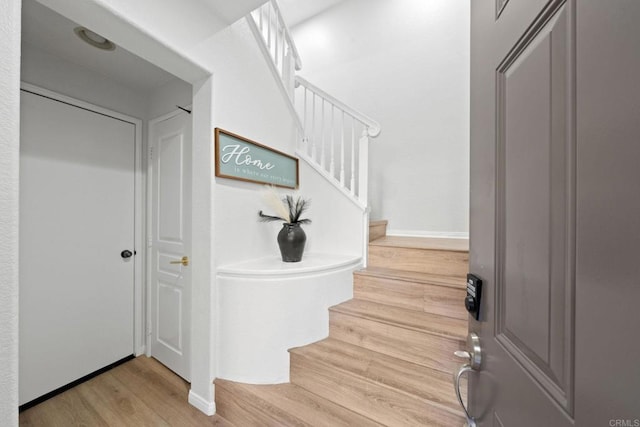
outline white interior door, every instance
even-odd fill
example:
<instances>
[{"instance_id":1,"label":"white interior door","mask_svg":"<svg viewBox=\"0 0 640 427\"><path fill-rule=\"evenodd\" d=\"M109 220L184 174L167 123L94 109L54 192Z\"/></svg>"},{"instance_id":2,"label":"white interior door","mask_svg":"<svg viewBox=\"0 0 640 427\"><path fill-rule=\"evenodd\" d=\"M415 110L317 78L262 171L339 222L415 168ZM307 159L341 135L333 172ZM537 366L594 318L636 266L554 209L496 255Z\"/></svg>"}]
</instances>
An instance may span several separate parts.
<instances>
[{"instance_id":1,"label":"white interior door","mask_svg":"<svg viewBox=\"0 0 640 427\"><path fill-rule=\"evenodd\" d=\"M21 99L20 218L20 323L19 345L20 405L26 403L134 353L134 257L121 258L122 250L134 251L134 179L135 125L127 122L46 97L23 91Z\"/></svg>"},{"instance_id":2,"label":"white interior door","mask_svg":"<svg viewBox=\"0 0 640 427\"><path fill-rule=\"evenodd\" d=\"M155 122L150 125L151 163L151 198L152 214L150 239L152 243L151 256L151 321L150 354L186 380L190 381L190 314L191 280L190 267L174 263L190 253L191 182L191 116L184 112L178 112Z\"/></svg>"}]
</instances>

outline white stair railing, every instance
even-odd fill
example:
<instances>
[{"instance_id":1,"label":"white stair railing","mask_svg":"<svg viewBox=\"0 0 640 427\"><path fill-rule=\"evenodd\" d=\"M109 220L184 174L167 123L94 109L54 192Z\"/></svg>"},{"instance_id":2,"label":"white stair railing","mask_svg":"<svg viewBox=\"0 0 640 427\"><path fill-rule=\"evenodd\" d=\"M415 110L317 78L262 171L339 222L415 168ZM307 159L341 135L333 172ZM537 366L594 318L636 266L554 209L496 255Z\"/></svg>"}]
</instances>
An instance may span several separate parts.
<instances>
[{"instance_id":1,"label":"white stair railing","mask_svg":"<svg viewBox=\"0 0 640 427\"><path fill-rule=\"evenodd\" d=\"M366 211L368 206L368 159L369 141L380 133L380 125L370 118L343 103L296 74L301 68L301 60L292 37L275 0L271 0L249 14L246 19L284 96L296 122L300 136L297 154L350 199Z\"/></svg>"},{"instance_id":2,"label":"white stair railing","mask_svg":"<svg viewBox=\"0 0 640 427\"><path fill-rule=\"evenodd\" d=\"M349 197L364 208L368 207L368 159L369 141L380 133L380 127L377 122L343 103L301 77L296 75L296 89L294 104L303 124L303 134L296 154L307 162Z\"/></svg>"}]
</instances>

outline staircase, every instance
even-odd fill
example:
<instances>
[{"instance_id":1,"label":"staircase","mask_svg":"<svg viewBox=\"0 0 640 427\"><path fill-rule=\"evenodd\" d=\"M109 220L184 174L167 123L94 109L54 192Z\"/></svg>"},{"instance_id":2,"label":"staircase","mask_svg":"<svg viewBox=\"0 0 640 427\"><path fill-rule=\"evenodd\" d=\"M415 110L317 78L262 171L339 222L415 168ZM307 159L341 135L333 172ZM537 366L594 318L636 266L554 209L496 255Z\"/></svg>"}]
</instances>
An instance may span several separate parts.
<instances>
[{"instance_id":1,"label":"staircase","mask_svg":"<svg viewBox=\"0 0 640 427\"><path fill-rule=\"evenodd\" d=\"M468 324L463 305L468 257L467 241L461 240L391 237L373 229L380 223L372 223L371 236L380 236L369 243L369 267L354 273L354 299L330 308L330 336L319 342L290 350L291 366L291 384L269 385L246 385L219 379L215 381L217 412L236 426L447 426L462 425L464 420L452 387L452 376L459 363L454 358L453 352L463 348Z\"/></svg>"},{"instance_id":2,"label":"staircase","mask_svg":"<svg viewBox=\"0 0 640 427\"><path fill-rule=\"evenodd\" d=\"M368 200L368 179L369 141L380 133L380 125L374 120L362 113L350 107L295 73L303 68L301 59L278 5L275 0L270 0L247 16L246 20L284 98L297 125L298 139L296 155L307 163L361 209L367 212Z\"/></svg>"}]
</instances>

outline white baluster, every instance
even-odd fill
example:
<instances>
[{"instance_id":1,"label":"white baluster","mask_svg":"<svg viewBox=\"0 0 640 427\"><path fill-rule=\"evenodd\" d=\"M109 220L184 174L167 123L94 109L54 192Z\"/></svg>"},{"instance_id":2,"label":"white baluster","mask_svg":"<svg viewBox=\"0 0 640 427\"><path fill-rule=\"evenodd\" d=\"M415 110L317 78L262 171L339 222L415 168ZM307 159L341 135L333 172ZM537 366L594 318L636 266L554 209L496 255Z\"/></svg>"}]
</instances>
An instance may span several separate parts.
<instances>
[{"instance_id":1,"label":"white baluster","mask_svg":"<svg viewBox=\"0 0 640 427\"><path fill-rule=\"evenodd\" d=\"M291 79L290 66L291 60L290 49L285 49L287 50L283 50L282 71L282 79L285 86L285 89L291 100L294 106L296 105L295 94L295 89L291 84Z\"/></svg>"},{"instance_id":2,"label":"white baluster","mask_svg":"<svg viewBox=\"0 0 640 427\"><path fill-rule=\"evenodd\" d=\"M325 119L325 100L326 99L322 98L322 107L321 112L322 116L321 121L321 159L320 164L322 168L322 170L325 170L325 124L326 120Z\"/></svg>"},{"instance_id":3,"label":"white baluster","mask_svg":"<svg viewBox=\"0 0 640 427\"><path fill-rule=\"evenodd\" d=\"M282 62L282 75L286 74L285 67L285 63L284 61L285 55L288 49L287 48L286 39L286 35L284 27L284 23L283 22L283 27L279 30L281 30L281 49L283 61ZM288 80L287 79L286 84L288 84Z\"/></svg>"},{"instance_id":4,"label":"white baluster","mask_svg":"<svg viewBox=\"0 0 640 427\"><path fill-rule=\"evenodd\" d=\"M345 113L346 112L342 111L341 128L341 149L340 172L340 183L343 188L345 185L345 168L344 170L345 162L345 149L344 145L345 141Z\"/></svg>"},{"instance_id":5,"label":"white baluster","mask_svg":"<svg viewBox=\"0 0 640 427\"><path fill-rule=\"evenodd\" d=\"M276 66L277 69L279 65L279 44L280 32L279 27L280 29L279 17L276 13L275 15L274 19L275 17L274 32L275 30L274 39L274 53L273 51L274 62Z\"/></svg>"},{"instance_id":6,"label":"white baluster","mask_svg":"<svg viewBox=\"0 0 640 427\"><path fill-rule=\"evenodd\" d=\"M268 20L267 25L267 45L269 53L270 55L272 50L271 41L271 37L272 21L271 4L268 4L268 12L267 16Z\"/></svg>"},{"instance_id":7,"label":"white baluster","mask_svg":"<svg viewBox=\"0 0 640 427\"><path fill-rule=\"evenodd\" d=\"M331 147L330 170L330 174L334 179L335 177L335 167L334 160L335 134L334 117L335 107L332 103L331 112Z\"/></svg>"},{"instance_id":8,"label":"white baluster","mask_svg":"<svg viewBox=\"0 0 640 427\"><path fill-rule=\"evenodd\" d=\"M353 196L355 193L355 120L352 116L351 137L351 174L350 191Z\"/></svg>"},{"instance_id":9,"label":"white baluster","mask_svg":"<svg viewBox=\"0 0 640 427\"><path fill-rule=\"evenodd\" d=\"M293 52L293 50L290 45L287 50L288 52L288 64L287 68L289 77L288 81L289 83L289 90L291 94L295 94L295 58ZM306 92L306 87L305 90Z\"/></svg>"},{"instance_id":10,"label":"white baluster","mask_svg":"<svg viewBox=\"0 0 640 427\"><path fill-rule=\"evenodd\" d=\"M306 141L305 150L305 154L309 155L308 138L307 116L307 110L308 104L307 95L308 89L304 86L302 86L304 90L304 104L303 117L304 115L303 122L303 127L305 135L305 143Z\"/></svg>"},{"instance_id":11,"label":"white baluster","mask_svg":"<svg viewBox=\"0 0 640 427\"><path fill-rule=\"evenodd\" d=\"M313 93L312 104L312 131L311 135L312 141L312 158L315 162L316 158L316 135L315 131L316 125L315 127L316 117L316 95L314 91Z\"/></svg>"},{"instance_id":12,"label":"white baluster","mask_svg":"<svg viewBox=\"0 0 640 427\"><path fill-rule=\"evenodd\" d=\"M264 6L263 6L258 9L259 15L259 24L260 34L262 35L264 34L263 23L263 16Z\"/></svg>"},{"instance_id":13,"label":"white baluster","mask_svg":"<svg viewBox=\"0 0 640 427\"><path fill-rule=\"evenodd\" d=\"M368 206L368 176L369 144L368 131L366 125L362 132L362 135L359 141L359 156L358 167L359 171L358 188L358 197L360 201L364 206Z\"/></svg>"}]
</instances>

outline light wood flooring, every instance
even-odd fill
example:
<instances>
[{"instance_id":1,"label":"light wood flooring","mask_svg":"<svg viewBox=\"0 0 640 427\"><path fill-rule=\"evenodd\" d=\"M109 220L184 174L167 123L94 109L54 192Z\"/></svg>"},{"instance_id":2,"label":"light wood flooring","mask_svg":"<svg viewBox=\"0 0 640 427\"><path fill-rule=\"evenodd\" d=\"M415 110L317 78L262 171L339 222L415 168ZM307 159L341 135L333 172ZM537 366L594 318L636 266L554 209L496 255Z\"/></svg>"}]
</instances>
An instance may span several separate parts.
<instances>
[{"instance_id":1,"label":"light wood flooring","mask_svg":"<svg viewBox=\"0 0 640 427\"><path fill-rule=\"evenodd\" d=\"M19 426L54 427L143 426L213 426L228 427L233 425L217 415L210 417L202 413L187 402L189 384L154 359L144 356L140 356L21 413Z\"/></svg>"}]
</instances>

